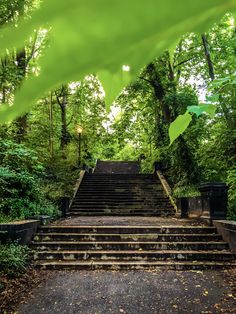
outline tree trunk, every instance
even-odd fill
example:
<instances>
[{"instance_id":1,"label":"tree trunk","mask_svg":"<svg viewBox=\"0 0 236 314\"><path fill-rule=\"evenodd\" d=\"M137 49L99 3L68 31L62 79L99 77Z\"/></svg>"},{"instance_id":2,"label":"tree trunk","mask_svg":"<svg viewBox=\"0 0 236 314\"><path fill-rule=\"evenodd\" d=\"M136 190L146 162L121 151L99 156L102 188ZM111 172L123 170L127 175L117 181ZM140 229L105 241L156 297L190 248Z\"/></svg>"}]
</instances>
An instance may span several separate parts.
<instances>
[{"instance_id":1,"label":"tree trunk","mask_svg":"<svg viewBox=\"0 0 236 314\"><path fill-rule=\"evenodd\" d=\"M20 86L26 75L27 64L26 59L26 53L25 48L20 51L18 51L16 55L17 69L17 73L19 77L18 87ZM20 143L24 140L27 133L27 122L28 114L26 114L20 117L15 120L15 124L17 129L16 132L16 140L19 144Z\"/></svg>"},{"instance_id":2,"label":"tree trunk","mask_svg":"<svg viewBox=\"0 0 236 314\"><path fill-rule=\"evenodd\" d=\"M212 81L215 79L214 67L211 57L210 49L209 44L207 38L208 37L204 34L201 35L201 36L204 49L205 56L208 67L208 69L209 75Z\"/></svg>"},{"instance_id":3,"label":"tree trunk","mask_svg":"<svg viewBox=\"0 0 236 314\"><path fill-rule=\"evenodd\" d=\"M161 109L165 122L170 123L171 119L171 116L169 108L163 101L164 95L165 97L166 92L165 88L162 83L162 79L158 74L156 71L155 66L153 63L150 63L147 68L147 72L148 72L150 78L149 81L152 87L153 87L154 93L156 98L159 102Z\"/></svg>"},{"instance_id":4,"label":"tree trunk","mask_svg":"<svg viewBox=\"0 0 236 314\"><path fill-rule=\"evenodd\" d=\"M55 157L54 156L54 147L53 142L54 138L53 129L53 107L52 96L52 92L50 93L49 110L49 127L50 125L49 132L49 146L51 158Z\"/></svg>"},{"instance_id":5,"label":"tree trunk","mask_svg":"<svg viewBox=\"0 0 236 314\"><path fill-rule=\"evenodd\" d=\"M68 96L68 86L64 85L63 84L60 95L59 97L56 92L57 101L60 106L61 112L61 131L60 144L60 148L63 150L70 141L70 136L67 125L67 114Z\"/></svg>"}]
</instances>

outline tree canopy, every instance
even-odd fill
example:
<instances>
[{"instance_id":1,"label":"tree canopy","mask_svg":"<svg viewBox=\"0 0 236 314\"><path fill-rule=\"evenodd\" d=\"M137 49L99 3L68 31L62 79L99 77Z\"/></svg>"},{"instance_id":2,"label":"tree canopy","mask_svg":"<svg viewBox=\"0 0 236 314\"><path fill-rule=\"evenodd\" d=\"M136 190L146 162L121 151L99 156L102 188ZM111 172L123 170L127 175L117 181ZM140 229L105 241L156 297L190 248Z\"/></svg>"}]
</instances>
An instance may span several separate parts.
<instances>
[{"instance_id":1,"label":"tree canopy","mask_svg":"<svg viewBox=\"0 0 236 314\"><path fill-rule=\"evenodd\" d=\"M203 181L226 181L229 185L229 218L235 218L236 198L236 176L235 159L236 153L235 34L234 14L236 1L230 0L190 1L184 0L177 4L172 0L162 1L122 0L110 2L106 0L92 1L60 1L17 0L1 2L0 11L1 62L0 67L0 144L2 149L0 159L1 200L8 198L4 214L23 217L32 212L40 212L35 203L57 214L53 207L58 198L72 193L72 187L82 167L93 167L98 159L136 160L142 159L142 172L152 172L155 160L161 163L165 174L174 189L175 195L196 195L198 184ZM26 189L31 189L24 204L18 204L19 193L25 193ZM21 207L26 208L22 213L16 210ZM77 131L79 126L82 131L81 137Z\"/></svg>"}]
</instances>

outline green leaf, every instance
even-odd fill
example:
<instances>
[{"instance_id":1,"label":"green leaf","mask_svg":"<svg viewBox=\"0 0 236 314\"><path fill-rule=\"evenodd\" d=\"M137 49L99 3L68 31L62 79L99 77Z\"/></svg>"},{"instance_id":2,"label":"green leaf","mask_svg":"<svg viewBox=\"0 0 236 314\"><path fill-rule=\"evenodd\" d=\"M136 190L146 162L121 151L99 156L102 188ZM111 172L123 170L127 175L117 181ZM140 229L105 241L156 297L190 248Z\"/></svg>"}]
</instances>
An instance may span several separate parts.
<instances>
[{"instance_id":1,"label":"green leaf","mask_svg":"<svg viewBox=\"0 0 236 314\"><path fill-rule=\"evenodd\" d=\"M204 113L208 113L211 117L214 117L216 109L216 106L212 104L201 104L198 106L188 106L187 109L188 112L195 113L197 116L198 117Z\"/></svg>"},{"instance_id":2,"label":"green leaf","mask_svg":"<svg viewBox=\"0 0 236 314\"><path fill-rule=\"evenodd\" d=\"M199 0L195 1L183 0L177 2L173 0L158 1L154 0L115 0L111 1L105 0L69 0L65 1L51 0L44 0L40 9L35 12L30 20L20 20L18 28L13 26L1 29L0 37L1 41L0 56L5 56L6 49L21 48L34 30L40 27L50 27L50 43L39 61L40 75L36 77L29 77L17 94L13 106L0 106L0 122L7 122L29 110L30 106L46 93L59 85L67 82L81 80L85 75L105 70L116 74L124 64L128 64L132 70L133 79L142 67L168 47L183 33L193 31L204 31L216 18L220 18L225 12L234 10L236 6L236 0Z\"/></svg>"},{"instance_id":3,"label":"green leaf","mask_svg":"<svg viewBox=\"0 0 236 314\"><path fill-rule=\"evenodd\" d=\"M130 68L128 65L124 65L117 73L113 74L112 72L105 70L100 71L97 75L102 84L105 91L105 99L107 110L109 110L112 103L122 90L122 89L130 83L131 79Z\"/></svg>"},{"instance_id":4,"label":"green leaf","mask_svg":"<svg viewBox=\"0 0 236 314\"><path fill-rule=\"evenodd\" d=\"M212 103L218 103L219 101L219 94L212 94L214 95L210 95L206 96L206 98L207 102Z\"/></svg>"},{"instance_id":5,"label":"green leaf","mask_svg":"<svg viewBox=\"0 0 236 314\"><path fill-rule=\"evenodd\" d=\"M221 87L225 84L229 82L230 78L231 77L223 77L225 78L220 78L213 80L210 84L209 88L211 89L213 88L217 88Z\"/></svg>"},{"instance_id":6,"label":"green leaf","mask_svg":"<svg viewBox=\"0 0 236 314\"><path fill-rule=\"evenodd\" d=\"M169 128L169 131L170 145L185 131L192 120L192 115L187 111L185 114L181 115L178 116L171 124Z\"/></svg>"}]
</instances>

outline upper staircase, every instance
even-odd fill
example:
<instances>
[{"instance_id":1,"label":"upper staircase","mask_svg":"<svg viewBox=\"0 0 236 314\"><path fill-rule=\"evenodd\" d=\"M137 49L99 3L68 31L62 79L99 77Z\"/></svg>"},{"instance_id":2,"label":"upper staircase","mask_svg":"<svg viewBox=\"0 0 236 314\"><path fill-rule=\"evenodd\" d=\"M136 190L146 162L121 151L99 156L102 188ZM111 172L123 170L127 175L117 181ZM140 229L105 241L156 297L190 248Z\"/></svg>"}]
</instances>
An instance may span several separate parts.
<instances>
[{"instance_id":1,"label":"upper staircase","mask_svg":"<svg viewBox=\"0 0 236 314\"><path fill-rule=\"evenodd\" d=\"M77 215L139 215L170 216L175 214L174 208L164 191L162 186L156 174L124 174L98 173L90 174L86 173L83 179L79 189L70 208L70 215Z\"/></svg>"}]
</instances>

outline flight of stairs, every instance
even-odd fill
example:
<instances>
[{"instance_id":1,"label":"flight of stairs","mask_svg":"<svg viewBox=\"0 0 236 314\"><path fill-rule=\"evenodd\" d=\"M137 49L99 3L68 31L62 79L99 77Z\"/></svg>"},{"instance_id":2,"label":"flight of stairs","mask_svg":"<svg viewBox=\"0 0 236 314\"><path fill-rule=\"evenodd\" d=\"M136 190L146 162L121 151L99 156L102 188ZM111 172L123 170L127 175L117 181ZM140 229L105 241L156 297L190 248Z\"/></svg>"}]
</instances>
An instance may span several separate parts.
<instances>
[{"instance_id":1,"label":"flight of stairs","mask_svg":"<svg viewBox=\"0 0 236 314\"><path fill-rule=\"evenodd\" d=\"M187 220L186 223L173 217L175 213L174 208L165 194L158 178L155 174L146 175L134 173L130 174L96 173L92 174L86 174L70 208L70 218L59 224L40 227L31 244L35 262L37 266L46 269L111 269L115 270L124 269L158 268L169 269L212 269L232 267L236 267L235 255L230 252L228 245L217 232L216 228L202 225L197 225Z\"/></svg>"},{"instance_id":2,"label":"flight of stairs","mask_svg":"<svg viewBox=\"0 0 236 314\"><path fill-rule=\"evenodd\" d=\"M90 174L86 173L81 185L70 209L70 215L88 215L92 216L97 215L118 215L169 216L176 214L174 208L169 199L166 195L160 182L156 174L104 174L98 173Z\"/></svg>"},{"instance_id":3,"label":"flight of stairs","mask_svg":"<svg viewBox=\"0 0 236 314\"><path fill-rule=\"evenodd\" d=\"M41 227L35 236L32 245L35 261L38 266L45 269L111 269L115 270L124 269L158 268L184 270L182 269L214 269L221 268L236 267L235 256L229 250L228 246L216 232L215 227L203 226L143 226L102 225L84 226L63 226L47 226Z\"/></svg>"}]
</instances>

